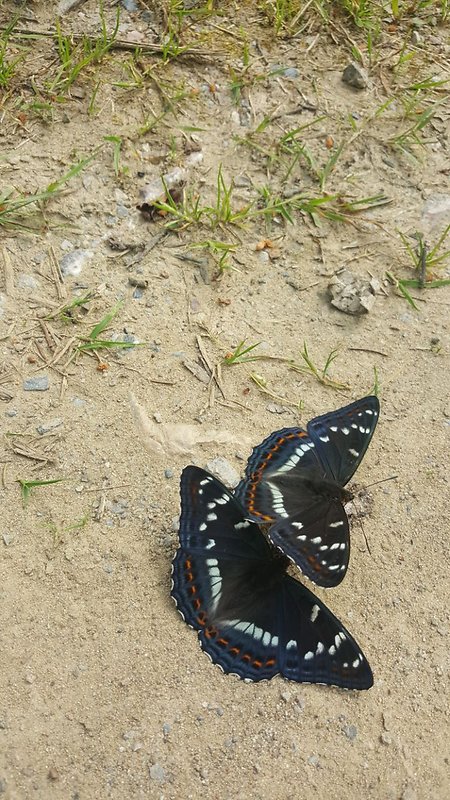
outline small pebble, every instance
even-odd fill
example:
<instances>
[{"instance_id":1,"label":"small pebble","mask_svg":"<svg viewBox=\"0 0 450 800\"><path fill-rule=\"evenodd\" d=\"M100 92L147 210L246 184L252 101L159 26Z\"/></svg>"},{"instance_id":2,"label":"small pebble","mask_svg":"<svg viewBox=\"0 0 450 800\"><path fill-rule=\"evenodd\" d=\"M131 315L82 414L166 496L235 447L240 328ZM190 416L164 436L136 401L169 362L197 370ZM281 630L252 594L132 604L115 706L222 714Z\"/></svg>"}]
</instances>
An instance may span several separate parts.
<instances>
[{"instance_id":1,"label":"small pebble","mask_svg":"<svg viewBox=\"0 0 450 800\"><path fill-rule=\"evenodd\" d=\"M166 782L166 772L160 764L156 763L151 766L149 770L149 774L151 779L156 781L162 784Z\"/></svg>"},{"instance_id":2,"label":"small pebble","mask_svg":"<svg viewBox=\"0 0 450 800\"><path fill-rule=\"evenodd\" d=\"M287 412L289 410L285 407L274 403L269 403L266 407L267 410L271 413L278 414L282 414Z\"/></svg>"},{"instance_id":3,"label":"small pebble","mask_svg":"<svg viewBox=\"0 0 450 800\"><path fill-rule=\"evenodd\" d=\"M48 390L49 386L49 378L46 374L41 376L38 376L24 380L23 387L24 391L44 391Z\"/></svg>"},{"instance_id":4,"label":"small pebble","mask_svg":"<svg viewBox=\"0 0 450 800\"><path fill-rule=\"evenodd\" d=\"M317 755L311 755L307 760L308 765L314 766L318 766L319 764L319 756Z\"/></svg>"},{"instance_id":5,"label":"small pebble","mask_svg":"<svg viewBox=\"0 0 450 800\"><path fill-rule=\"evenodd\" d=\"M380 742L388 746L392 744L392 738L390 734L386 732L382 732L380 736Z\"/></svg>"},{"instance_id":6,"label":"small pebble","mask_svg":"<svg viewBox=\"0 0 450 800\"><path fill-rule=\"evenodd\" d=\"M36 429L39 434L42 435L51 431L63 425L63 420L59 418L54 419L49 421L38 426Z\"/></svg>"},{"instance_id":7,"label":"small pebble","mask_svg":"<svg viewBox=\"0 0 450 800\"><path fill-rule=\"evenodd\" d=\"M93 255L92 251L77 249L66 254L61 260L59 264L63 276L72 276L77 277L81 272L85 261Z\"/></svg>"},{"instance_id":8,"label":"small pebble","mask_svg":"<svg viewBox=\"0 0 450 800\"><path fill-rule=\"evenodd\" d=\"M352 741L356 738L357 734L357 727L354 725L347 725L349 726L344 726L343 731L345 735L348 739Z\"/></svg>"},{"instance_id":9,"label":"small pebble","mask_svg":"<svg viewBox=\"0 0 450 800\"><path fill-rule=\"evenodd\" d=\"M236 470L234 468L224 457L219 456L207 462L206 466L206 470L214 475L227 486L233 488L239 483L240 477Z\"/></svg>"},{"instance_id":10,"label":"small pebble","mask_svg":"<svg viewBox=\"0 0 450 800\"><path fill-rule=\"evenodd\" d=\"M359 90L367 88L369 81L367 74L364 69L354 62L350 62L344 70L342 76L342 81Z\"/></svg>"},{"instance_id":11,"label":"small pebble","mask_svg":"<svg viewBox=\"0 0 450 800\"><path fill-rule=\"evenodd\" d=\"M8 546L13 543L15 538L14 534L10 533L3 533L2 536L5 545Z\"/></svg>"},{"instance_id":12,"label":"small pebble","mask_svg":"<svg viewBox=\"0 0 450 800\"><path fill-rule=\"evenodd\" d=\"M168 479L173 478L174 473L172 469L168 468L167 467L164 471L165 477Z\"/></svg>"}]
</instances>

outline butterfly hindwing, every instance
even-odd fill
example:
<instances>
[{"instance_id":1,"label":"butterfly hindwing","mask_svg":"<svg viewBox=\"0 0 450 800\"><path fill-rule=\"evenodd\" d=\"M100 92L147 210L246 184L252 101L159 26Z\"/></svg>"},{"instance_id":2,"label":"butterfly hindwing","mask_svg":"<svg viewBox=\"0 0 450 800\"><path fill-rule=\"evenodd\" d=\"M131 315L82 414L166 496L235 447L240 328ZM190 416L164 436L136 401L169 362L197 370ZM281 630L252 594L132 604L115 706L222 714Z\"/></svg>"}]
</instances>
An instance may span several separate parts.
<instances>
[{"instance_id":1,"label":"butterfly hindwing","mask_svg":"<svg viewBox=\"0 0 450 800\"><path fill-rule=\"evenodd\" d=\"M296 681L317 682L358 689L369 688L373 682L371 670L355 641L323 603L301 584L286 574L286 559L270 546L257 526L245 519L243 510L221 483L196 467L187 467L183 472L181 483L180 547L174 559L172 595L180 612L188 624L197 630L202 648L225 673L233 673L246 680L258 681L279 674ZM219 497L227 498L227 502L217 503ZM218 518L208 519L212 513Z\"/></svg>"},{"instance_id":2,"label":"butterfly hindwing","mask_svg":"<svg viewBox=\"0 0 450 800\"><path fill-rule=\"evenodd\" d=\"M300 568L304 575L317 584L326 588L337 586L342 580L348 566L350 554L350 543L348 519L341 502L334 500L326 500L286 519L280 519L269 529L269 539L277 547Z\"/></svg>"}]
</instances>

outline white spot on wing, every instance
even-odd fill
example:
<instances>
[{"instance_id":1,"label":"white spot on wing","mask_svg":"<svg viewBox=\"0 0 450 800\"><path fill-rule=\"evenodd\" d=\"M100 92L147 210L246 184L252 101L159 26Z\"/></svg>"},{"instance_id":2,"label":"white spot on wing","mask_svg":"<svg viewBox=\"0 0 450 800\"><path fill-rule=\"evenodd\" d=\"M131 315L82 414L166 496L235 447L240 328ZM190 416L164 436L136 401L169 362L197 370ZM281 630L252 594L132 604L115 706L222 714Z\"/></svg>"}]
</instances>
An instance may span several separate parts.
<instances>
[{"instance_id":1,"label":"white spot on wing","mask_svg":"<svg viewBox=\"0 0 450 800\"><path fill-rule=\"evenodd\" d=\"M310 617L310 621L314 623L316 620L320 611L320 607L316 604L314 604L312 608L311 614Z\"/></svg>"},{"instance_id":2,"label":"white spot on wing","mask_svg":"<svg viewBox=\"0 0 450 800\"><path fill-rule=\"evenodd\" d=\"M343 520L339 520L329 524L330 529L331 528L335 528L343 526L344 524Z\"/></svg>"},{"instance_id":3,"label":"white spot on wing","mask_svg":"<svg viewBox=\"0 0 450 800\"><path fill-rule=\"evenodd\" d=\"M214 547L215 545L215 540L213 539L209 539L206 545L205 544L205 549L210 549Z\"/></svg>"},{"instance_id":4,"label":"white spot on wing","mask_svg":"<svg viewBox=\"0 0 450 800\"><path fill-rule=\"evenodd\" d=\"M294 640L289 640L291 641L287 642L286 647L287 650L297 650L297 642Z\"/></svg>"},{"instance_id":5,"label":"white spot on wing","mask_svg":"<svg viewBox=\"0 0 450 800\"><path fill-rule=\"evenodd\" d=\"M322 540L323 539L319 536L312 538L311 541L314 544L320 544Z\"/></svg>"},{"instance_id":6,"label":"white spot on wing","mask_svg":"<svg viewBox=\"0 0 450 800\"><path fill-rule=\"evenodd\" d=\"M349 450L350 454L356 458L359 457L360 453L352 448L349 448Z\"/></svg>"},{"instance_id":7,"label":"white spot on wing","mask_svg":"<svg viewBox=\"0 0 450 800\"><path fill-rule=\"evenodd\" d=\"M209 521L215 521L218 519L216 514L212 512L213 513L208 514L206 518L208 522Z\"/></svg>"},{"instance_id":8,"label":"white spot on wing","mask_svg":"<svg viewBox=\"0 0 450 800\"><path fill-rule=\"evenodd\" d=\"M251 525L251 522L247 520L246 520L239 522L234 525L235 530L245 529Z\"/></svg>"},{"instance_id":9,"label":"white spot on wing","mask_svg":"<svg viewBox=\"0 0 450 800\"><path fill-rule=\"evenodd\" d=\"M304 656L304 660L310 660L314 658L314 654L312 651L308 651Z\"/></svg>"}]
</instances>

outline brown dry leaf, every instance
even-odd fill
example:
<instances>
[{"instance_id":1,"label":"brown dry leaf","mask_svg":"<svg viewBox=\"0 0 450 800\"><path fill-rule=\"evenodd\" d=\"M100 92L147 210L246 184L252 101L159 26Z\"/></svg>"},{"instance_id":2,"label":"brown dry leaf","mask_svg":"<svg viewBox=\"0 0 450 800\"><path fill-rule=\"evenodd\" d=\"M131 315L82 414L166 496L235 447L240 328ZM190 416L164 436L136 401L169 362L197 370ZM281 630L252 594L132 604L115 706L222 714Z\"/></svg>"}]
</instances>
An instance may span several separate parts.
<instances>
[{"instance_id":1,"label":"brown dry leaf","mask_svg":"<svg viewBox=\"0 0 450 800\"><path fill-rule=\"evenodd\" d=\"M186 455L193 456L197 454L200 446L206 444L216 447L227 445L239 446L240 450L245 445L251 446L251 439L239 433L235 435L227 431L214 428L207 428L203 425L183 424L159 424L149 418L146 412L131 392L129 398L133 418L145 448L152 456L156 454L163 456L172 455Z\"/></svg>"}]
</instances>

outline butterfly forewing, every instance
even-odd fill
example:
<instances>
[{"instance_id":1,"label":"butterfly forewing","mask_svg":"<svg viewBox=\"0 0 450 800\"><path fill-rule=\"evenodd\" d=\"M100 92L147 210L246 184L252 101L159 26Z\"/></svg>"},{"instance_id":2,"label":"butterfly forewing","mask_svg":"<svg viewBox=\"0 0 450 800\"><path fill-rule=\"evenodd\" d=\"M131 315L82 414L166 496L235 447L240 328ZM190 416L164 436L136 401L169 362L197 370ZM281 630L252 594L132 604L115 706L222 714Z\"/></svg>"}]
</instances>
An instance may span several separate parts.
<instances>
[{"instance_id":1,"label":"butterfly forewing","mask_svg":"<svg viewBox=\"0 0 450 800\"><path fill-rule=\"evenodd\" d=\"M172 595L185 621L197 630L202 648L226 673L233 673L246 680L268 679L279 673L293 680L325 683L348 688L368 688L373 684L370 668L355 642L329 610L303 586L285 573L287 560L270 546L256 525L245 520L243 512L236 501L219 482L198 468L188 467L182 472L182 511L180 521L180 547L174 559ZM211 509L218 519L207 518L211 513L210 503L226 495L227 501ZM199 531L205 520L206 528Z\"/></svg>"},{"instance_id":2,"label":"butterfly forewing","mask_svg":"<svg viewBox=\"0 0 450 800\"><path fill-rule=\"evenodd\" d=\"M318 417L310 421L307 427L309 435L316 445L316 451L328 477L333 479L342 486L346 485L353 475L363 458L374 432L379 417L379 402L376 396L368 396L340 409Z\"/></svg>"},{"instance_id":3,"label":"butterfly forewing","mask_svg":"<svg viewBox=\"0 0 450 800\"><path fill-rule=\"evenodd\" d=\"M245 478L236 489L236 495L245 507L249 518L267 524L275 522L269 533L271 539L311 580L324 587L336 586L342 581L348 565L350 549L348 521L343 504L352 497L343 487L349 481L363 457L375 429L379 413L379 404L376 397L370 396L349 405L311 420L306 431L300 428L287 428L273 433L254 449L247 466Z\"/></svg>"},{"instance_id":4,"label":"butterfly forewing","mask_svg":"<svg viewBox=\"0 0 450 800\"><path fill-rule=\"evenodd\" d=\"M194 466L187 466L182 473L180 487L181 498L180 535L180 545L191 553L209 554L211 557L221 555L235 558L254 559L267 558L269 548L264 538L260 536L258 528L242 518L242 513L233 496L223 485L206 472ZM225 529L222 523L224 508L227 509L226 519L228 523Z\"/></svg>"},{"instance_id":5,"label":"butterfly forewing","mask_svg":"<svg viewBox=\"0 0 450 800\"><path fill-rule=\"evenodd\" d=\"M277 485L277 478L291 476L314 475L319 479L325 476L324 470L316 455L314 443L306 431L300 428L285 428L273 433L254 449L247 463L245 477L236 487L234 495L246 510L248 518L263 524L268 523L280 517L286 518L293 512L298 501L299 487L292 479L291 484L291 491L281 492Z\"/></svg>"}]
</instances>

